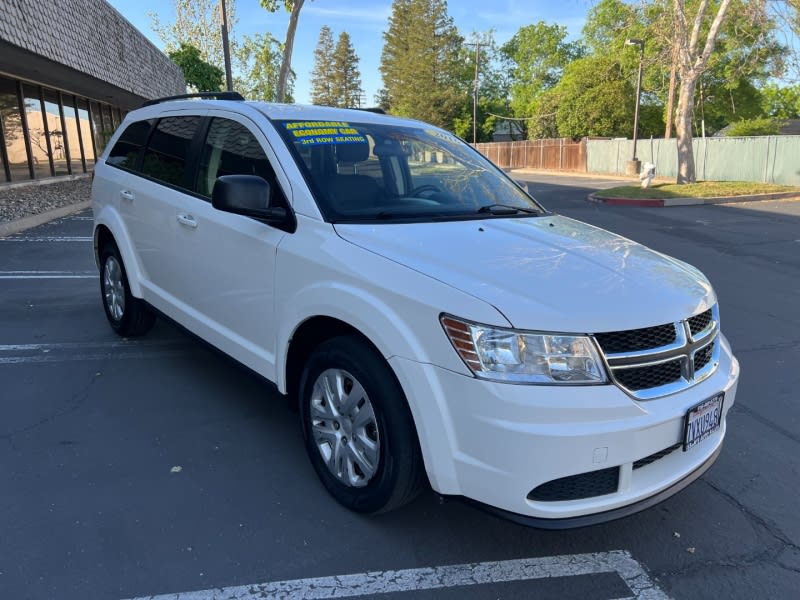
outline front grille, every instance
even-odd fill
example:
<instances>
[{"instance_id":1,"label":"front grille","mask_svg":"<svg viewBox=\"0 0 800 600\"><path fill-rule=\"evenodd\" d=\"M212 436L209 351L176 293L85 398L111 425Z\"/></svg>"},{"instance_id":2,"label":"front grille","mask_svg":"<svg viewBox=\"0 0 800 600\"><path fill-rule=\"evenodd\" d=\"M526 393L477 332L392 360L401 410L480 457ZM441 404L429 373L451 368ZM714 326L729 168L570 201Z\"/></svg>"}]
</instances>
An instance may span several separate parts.
<instances>
[{"instance_id":1,"label":"front grille","mask_svg":"<svg viewBox=\"0 0 800 600\"><path fill-rule=\"evenodd\" d=\"M635 391L662 386L677 381L681 378L681 359L677 359L666 362L647 366L619 369L614 372L615 377L619 383L629 390Z\"/></svg>"},{"instance_id":2,"label":"front grille","mask_svg":"<svg viewBox=\"0 0 800 600\"><path fill-rule=\"evenodd\" d=\"M712 342L700 350L695 353L694 360L694 367L695 371L698 371L707 365L711 361L716 341Z\"/></svg>"},{"instance_id":3,"label":"front grille","mask_svg":"<svg viewBox=\"0 0 800 600\"><path fill-rule=\"evenodd\" d=\"M646 457L638 460L633 463L633 469L635 470L644 467L657 461L663 458L682 447L682 443L676 443L676 444Z\"/></svg>"},{"instance_id":4,"label":"front grille","mask_svg":"<svg viewBox=\"0 0 800 600\"><path fill-rule=\"evenodd\" d=\"M712 320L712 309L709 309L702 313L688 319L691 335L694 336L708 328Z\"/></svg>"},{"instance_id":5,"label":"front grille","mask_svg":"<svg viewBox=\"0 0 800 600\"><path fill-rule=\"evenodd\" d=\"M617 492L619 480L619 466L605 469L566 477L550 481L537 487L528 494L527 499L534 501L551 502L584 499Z\"/></svg>"},{"instance_id":6,"label":"front grille","mask_svg":"<svg viewBox=\"0 0 800 600\"><path fill-rule=\"evenodd\" d=\"M676 339L675 325L671 323L658 326L614 332L610 332L595 334L596 339L605 354L633 352L665 346L674 343Z\"/></svg>"}]
</instances>

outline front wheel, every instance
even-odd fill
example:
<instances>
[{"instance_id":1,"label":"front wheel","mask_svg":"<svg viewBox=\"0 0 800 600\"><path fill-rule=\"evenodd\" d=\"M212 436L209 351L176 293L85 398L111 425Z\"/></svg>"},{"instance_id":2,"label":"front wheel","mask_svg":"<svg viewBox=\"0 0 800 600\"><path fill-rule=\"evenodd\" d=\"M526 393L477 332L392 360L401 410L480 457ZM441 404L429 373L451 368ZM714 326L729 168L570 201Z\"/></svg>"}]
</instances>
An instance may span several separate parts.
<instances>
[{"instance_id":1,"label":"front wheel","mask_svg":"<svg viewBox=\"0 0 800 600\"><path fill-rule=\"evenodd\" d=\"M413 422L404 394L388 364L370 345L355 336L342 336L324 342L313 352L303 372L300 387L300 413L306 448L315 470L328 491L341 503L354 511L367 513L386 512L410 502L422 489L424 478L422 458Z\"/></svg>"},{"instance_id":2,"label":"front wheel","mask_svg":"<svg viewBox=\"0 0 800 600\"><path fill-rule=\"evenodd\" d=\"M155 322L155 315L143 301L132 296L128 282L127 275L118 249L114 243L108 243L102 249L100 255L100 280L101 296L106 315L111 326L119 335L127 337L134 337L143 335L149 331Z\"/></svg>"}]
</instances>

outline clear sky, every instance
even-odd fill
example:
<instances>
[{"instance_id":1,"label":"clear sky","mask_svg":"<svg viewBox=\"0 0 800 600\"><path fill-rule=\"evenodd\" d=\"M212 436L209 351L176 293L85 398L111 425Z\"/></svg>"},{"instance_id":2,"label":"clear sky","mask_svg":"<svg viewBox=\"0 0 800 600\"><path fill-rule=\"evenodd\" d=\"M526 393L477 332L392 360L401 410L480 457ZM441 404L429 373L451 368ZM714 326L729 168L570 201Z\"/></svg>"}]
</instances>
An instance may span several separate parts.
<instances>
[{"instance_id":1,"label":"clear sky","mask_svg":"<svg viewBox=\"0 0 800 600\"><path fill-rule=\"evenodd\" d=\"M306 0L300 15L293 53L292 66L297 75L294 92L295 100L301 103L310 103L310 77L313 66L313 53L322 25L331 27L335 40L341 31L347 31L360 61L360 71L368 105L373 105L375 93L382 87L379 67L383 38L391 11L391 0ZM494 29L497 44L505 43L521 26L542 20L567 26L572 38L579 35L586 13L593 2L589 0L449 0L448 9L462 35L468 37L473 31L482 32ZM276 39L284 40L289 16L283 9L271 15L261 8L258 0L236 0L238 21L235 30L236 35L270 32ZM157 12L162 22L174 22L174 3L170 0L110 0L110 4L161 49L161 42L152 30L148 12Z\"/></svg>"}]
</instances>

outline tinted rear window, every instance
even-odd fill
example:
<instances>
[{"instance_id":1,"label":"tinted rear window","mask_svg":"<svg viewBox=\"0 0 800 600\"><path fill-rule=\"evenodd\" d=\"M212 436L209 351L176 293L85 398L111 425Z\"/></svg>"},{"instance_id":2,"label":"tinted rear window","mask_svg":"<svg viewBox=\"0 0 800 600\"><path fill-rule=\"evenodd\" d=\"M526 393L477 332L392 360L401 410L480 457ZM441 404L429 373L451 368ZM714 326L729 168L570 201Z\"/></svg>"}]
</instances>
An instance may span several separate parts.
<instances>
[{"instance_id":1,"label":"tinted rear window","mask_svg":"<svg viewBox=\"0 0 800 600\"><path fill-rule=\"evenodd\" d=\"M140 151L147 141L147 138L154 120L146 120L132 123L125 129L110 152L106 162L109 164L123 168L132 170L136 169L137 164Z\"/></svg>"},{"instance_id":2,"label":"tinted rear window","mask_svg":"<svg viewBox=\"0 0 800 600\"><path fill-rule=\"evenodd\" d=\"M141 170L143 174L168 184L185 187L184 173L191 142L199 127L202 118L196 116L183 116L179 117L170 117L161 119L152 134L145 153Z\"/></svg>"}]
</instances>

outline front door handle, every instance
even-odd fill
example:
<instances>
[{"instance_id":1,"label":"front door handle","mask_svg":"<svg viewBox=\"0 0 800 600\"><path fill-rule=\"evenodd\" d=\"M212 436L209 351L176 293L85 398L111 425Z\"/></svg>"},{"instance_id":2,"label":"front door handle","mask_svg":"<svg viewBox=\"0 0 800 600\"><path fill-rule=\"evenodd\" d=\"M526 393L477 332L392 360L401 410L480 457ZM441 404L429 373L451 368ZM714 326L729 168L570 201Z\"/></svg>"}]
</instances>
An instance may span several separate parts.
<instances>
[{"instance_id":1,"label":"front door handle","mask_svg":"<svg viewBox=\"0 0 800 600\"><path fill-rule=\"evenodd\" d=\"M199 225L192 215L182 214L178 214L176 217L178 222L182 225L186 227L194 229Z\"/></svg>"},{"instance_id":2,"label":"front door handle","mask_svg":"<svg viewBox=\"0 0 800 600\"><path fill-rule=\"evenodd\" d=\"M127 190L120 190L120 195L122 199L130 202L134 200L135 196L131 191Z\"/></svg>"}]
</instances>

